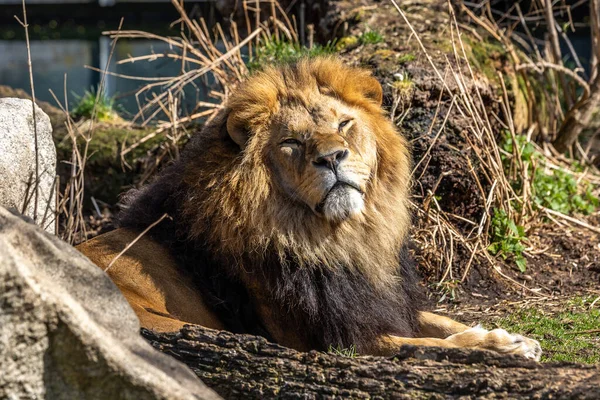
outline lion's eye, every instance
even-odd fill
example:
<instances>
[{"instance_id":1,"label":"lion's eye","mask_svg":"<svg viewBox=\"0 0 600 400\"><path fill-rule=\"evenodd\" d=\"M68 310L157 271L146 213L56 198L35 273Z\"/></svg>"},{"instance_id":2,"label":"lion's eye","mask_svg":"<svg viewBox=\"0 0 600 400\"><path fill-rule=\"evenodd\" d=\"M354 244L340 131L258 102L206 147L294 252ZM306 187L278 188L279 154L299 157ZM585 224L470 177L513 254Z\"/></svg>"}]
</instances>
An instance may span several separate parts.
<instances>
[{"instance_id":1,"label":"lion's eye","mask_svg":"<svg viewBox=\"0 0 600 400\"><path fill-rule=\"evenodd\" d=\"M349 120L345 120L339 123L339 129L341 130L345 128L345 127L349 125L352 120L353 119L347 119Z\"/></svg>"},{"instance_id":2,"label":"lion's eye","mask_svg":"<svg viewBox=\"0 0 600 400\"><path fill-rule=\"evenodd\" d=\"M291 145L300 146L301 144L301 142L299 140L291 138L289 138L282 141L281 144Z\"/></svg>"}]
</instances>

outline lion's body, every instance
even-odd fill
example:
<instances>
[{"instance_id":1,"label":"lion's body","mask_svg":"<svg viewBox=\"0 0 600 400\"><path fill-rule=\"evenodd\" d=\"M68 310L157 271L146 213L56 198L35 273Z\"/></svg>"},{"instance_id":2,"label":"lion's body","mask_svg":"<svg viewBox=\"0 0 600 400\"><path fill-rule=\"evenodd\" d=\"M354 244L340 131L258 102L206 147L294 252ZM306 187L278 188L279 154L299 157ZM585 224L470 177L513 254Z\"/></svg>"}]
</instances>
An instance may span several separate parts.
<instances>
[{"instance_id":1,"label":"lion's body","mask_svg":"<svg viewBox=\"0 0 600 400\"><path fill-rule=\"evenodd\" d=\"M188 322L240 332L260 334L285 345L303 350L355 345L361 353L387 354L402 343L433 345L483 347L494 341L493 349L503 351L494 334L472 329L443 317L418 312L419 292L415 269L406 250L410 220L408 205L410 160L406 142L381 110L381 87L366 71L346 67L333 59L318 59L256 73L233 94L224 110L187 144L180 160L165 170L153 184L129 194L120 225L130 230L120 230L80 246L80 250L105 269L112 255L116 255L135 232L140 232L168 212L170 216L129 249L108 271L140 316L143 325L155 329L177 328L177 323ZM503 338L518 353L513 334ZM157 317L176 321L173 326ZM416 339L426 334L433 338Z\"/></svg>"},{"instance_id":2,"label":"lion's body","mask_svg":"<svg viewBox=\"0 0 600 400\"><path fill-rule=\"evenodd\" d=\"M142 237L123 255L116 260L114 264L110 264L124 248L136 238L137 233L126 229L118 229L77 246L78 250L87 255L93 263L107 270L108 274L125 296L140 319L141 325L149 329L166 332L179 330L184 323L197 324L214 329L225 329L223 325L212 311L207 307L189 275L178 266L168 250L148 237Z\"/></svg>"}]
</instances>

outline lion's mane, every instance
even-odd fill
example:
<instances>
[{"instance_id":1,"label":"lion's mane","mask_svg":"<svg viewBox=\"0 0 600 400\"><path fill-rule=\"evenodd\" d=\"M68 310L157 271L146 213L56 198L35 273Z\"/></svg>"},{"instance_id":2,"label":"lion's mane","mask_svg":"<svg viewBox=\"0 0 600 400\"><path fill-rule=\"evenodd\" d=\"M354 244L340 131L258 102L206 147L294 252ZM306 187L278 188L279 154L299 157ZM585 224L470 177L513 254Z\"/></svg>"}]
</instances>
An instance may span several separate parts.
<instances>
[{"instance_id":1,"label":"lion's mane","mask_svg":"<svg viewBox=\"0 0 600 400\"><path fill-rule=\"evenodd\" d=\"M414 335L419 293L415 270L407 251L407 237L410 221L407 205L410 169L410 161L405 141L396 131L380 107L381 89L367 71L348 67L331 58L319 58L285 66L271 67L253 75L233 93L225 109L190 140L178 161L164 170L154 182L140 190L129 191L124 200L126 207L120 217L120 226L142 230L168 212L172 219L165 220L150 232L153 237L167 246L183 268L193 273L200 291L230 330L269 336L257 317L248 286L259 287L263 297L269 302L273 315L300 334L308 347L322 350L331 345L367 347L376 335L387 333L410 337ZM264 161L265 143L259 139L269 128L270 118L279 106L279 99L299 95L315 82L322 89L350 104L368 111L370 125L377 140L377 167L370 180L370 186L365 198L366 207L362 217L333 224L298 206L273 189L271 174ZM242 150L228 135L228 117L233 116L229 122L248 130L250 139Z\"/></svg>"}]
</instances>

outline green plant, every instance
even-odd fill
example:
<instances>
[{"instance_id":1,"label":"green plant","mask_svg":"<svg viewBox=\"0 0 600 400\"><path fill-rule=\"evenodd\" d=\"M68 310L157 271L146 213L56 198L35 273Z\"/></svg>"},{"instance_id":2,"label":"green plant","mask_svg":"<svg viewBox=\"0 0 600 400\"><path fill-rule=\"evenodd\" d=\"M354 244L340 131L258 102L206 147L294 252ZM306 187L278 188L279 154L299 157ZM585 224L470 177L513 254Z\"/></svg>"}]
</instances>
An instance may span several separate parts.
<instances>
[{"instance_id":1,"label":"green plant","mask_svg":"<svg viewBox=\"0 0 600 400\"><path fill-rule=\"evenodd\" d=\"M356 347L355 345L351 345L351 346L347 348L343 348L339 345L335 347L331 346L330 344L328 351L328 353L335 355L347 357L351 358L355 358L359 355L356 351Z\"/></svg>"},{"instance_id":2,"label":"green plant","mask_svg":"<svg viewBox=\"0 0 600 400\"><path fill-rule=\"evenodd\" d=\"M592 194L592 185L587 185L584 190L570 172L556 169L549 173L545 172L544 163L544 158L522 134L515 137L518 151L515 151L515 144L510 134L505 133L501 146L505 152L502 156L506 169L510 168L511 156L520 155L522 166L528 170L528 175L534 174L531 183L531 191L533 196L534 206L541 206L567 215L576 212L587 214L594 212L599 205L599 199ZM512 186L518 193L522 192L523 181L519 176L524 175L521 170ZM573 168L577 170L582 168L579 164L575 164ZM534 172L534 164L538 165Z\"/></svg>"},{"instance_id":3,"label":"green plant","mask_svg":"<svg viewBox=\"0 0 600 400\"><path fill-rule=\"evenodd\" d=\"M438 302L439 304L448 298L452 301L458 300L458 289L461 282L462 281L455 279L451 280L444 280L434 285L439 291L442 295Z\"/></svg>"},{"instance_id":4,"label":"green plant","mask_svg":"<svg viewBox=\"0 0 600 400\"><path fill-rule=\"evenodd\" d=\"M77 100L75 107L71 111L71 116L74 118L91 118L94 113L99 121L104 121L114 119L118 114L117 112L118 106L115 105L115 98L108 96L103 92L98 96L95 88L92 87L90 90L86 90L82 97L74 94Z\"/></svg>"},{"instance_id":5,"label":"green plant","mask_svg":"<svg viewBox=\"0 0 600 400\"><path fill-rule=\"evenodd\" d=\"M531 162L535 158L539 158L540 154L536 152L534 147L532 143L528 141L526 136L522 135L517 135L515 136L517 147L521 156L521 160L525 162ZM501 147L506 153L513 154L517 154L515 151L514 144L515 144L511 135L507 130L503 135L501 143ZM511 157L507 155L502 153L501 157L506 163Z\"/></svg>"},{"instance_id":6,"label":"green plant","mask_svg":"<svg viewBox=\"0 0 600 400\"><path fill-rule=\"evenodd\" d=\"M533 184L533 189L532 191L535 204L566 214L571 214L575 212L580 212L585 214L589 214L595 211L599 204L598 198L593 195L591 186L589 184L584 191L580 190L576 181L572 174L566 172L561 170L554 170L551 175L547 174L540 170L535 173Z\"/></svg>"},{"instance_id":7,"label":"green plant","mask_svg":"<svg viewBox=\"0 0 600 400\"><path fill-rule=\"evenodd\" d=\"M406 53L408 54L404 54L397 59L399 60L397 60L399 64L404 64L415 60L416 58L416 56L415 55L411 53Z\"/></svg>"},{"instance_id":8,"label":"green plant","mask_svg":"<svg viewBox=\"0 0 600 400\"><path fill-rule=\"evenodd\" d=\"M380 43L384 41L384 37L377 31L372 30L368 30L359 36L359 40L361 44L375 44Z\"/></svg>"},{"instance_id":9,"label":"green plant","mask_svg":"<svg viewBox=\"0 0 600 400\"><path fill-rule=\"evenodd\" d=\"M336 44L334 40L324 45L318 45L308 48L299 44L283 40L268 40L260 43L257 47L254 55L247 65L250 71L259 69L263 66L271 64L286 63L292 62L304 57L313 57L335 53L336 51Z\"/></svg>"},{"instance_id":10,"label":"green plant","mask_svg":"<svg viewBox=\"0 0 600 400\"><path fill-rule=\"evenodd\" d=\"M491 243L488 248L489 252L495 255L498 255L505 259L512 257L521 272L525 272L526 268L526 260L523 255L525 248L522 242L526 239L524 228L516 224L507 214L504 210L498 209L494 209L493 216L491 222Z\"/></svg>"}]
</instances>

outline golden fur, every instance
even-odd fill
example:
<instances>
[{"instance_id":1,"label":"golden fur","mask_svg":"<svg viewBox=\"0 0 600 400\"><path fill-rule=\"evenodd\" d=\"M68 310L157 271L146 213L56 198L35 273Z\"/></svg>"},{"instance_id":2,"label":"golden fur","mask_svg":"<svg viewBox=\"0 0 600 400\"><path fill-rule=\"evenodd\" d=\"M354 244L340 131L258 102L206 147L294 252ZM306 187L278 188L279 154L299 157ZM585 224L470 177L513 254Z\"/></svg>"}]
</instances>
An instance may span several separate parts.
<instances>
[{"instance_id":1,"label":"golden fur","mask_svg":"<svg viewBox=\"0 0 600 400\"><path fill-rule=\"evenodd\" d=\"M391 354L402 344L477 347L539 358L539 343L501 330L488 332L480 328L472 328L430 313L417 313L414 269L405 250L411 217L408 211L410 160L406 142L381 109L382 88L366 70L349 67L332 58L316 58L290 66L270 67L250 77L229 99L226 109L188 144L180 162L171 167L151 186L129 196L130 207L122 219L123 226L139 231L168 211L174 220L151 231L153 239L144 238L145 250L138 250L134 257L114 265L109 273L139 314L145 326L156 329L177 328L186 321L220 329L210 308L197 299L198 311L192 317L168 297L175 291L194 280L204 299L214 300L215 310L233 293L248 292L238 302L252 310L259 324L274 341L303 350L326 347L327 343L347 345L359 342L362 353ZM115 245L128 230L119 230L78 247L100 266L108 265L107 255L116 255L125 241ZM158 264L154 255L166 251L177 259ZM170 324L151 322L165 316L171 320ZM144 293L161 293L150 302ZM165 287L165 275L177 277ZM141 287L134 276L145 275ZM229 294L219 297L222 288Z\"/></svg>"},{"instance_id":2,"label":"golden fur","mask_svg":"<svg viewBox=\"0 0 600 400\"><path fill-rule=\"evenodd\" d=\"M194 197L183 204L184 213L192 223L192 236L208 234L211 241L223 251L236 255L248 252L260 255L270 244L283 260L290 255L303 266L319 264L326 268L335 268L340 265L355 267L381 285L393 280L398 264L398 248L405 240L410 219L407 207L409 180L409 156L404 137L398 134L380 107L382 95L381 86L367 71L349 68L334 60L325 58L299 64L297 71L284 73L280 68L271 67L255 75L233 95L228 104L229 114L226 127L237 131L252 130L239 162L219 153L219 165L211 165L214 173L206 177L207 160L198 160L186 169L186 180L194 182ZM275 153L276 168L294 172L294 166L285 164L279 148L279 139L307 130L323 132L325 137L317 137L310 144L328 149L336 146L328 136L336 131L328 125L349 113L357 122L354 133L337 136L347 142L355 161L351 167L362 170L361 185L365 194L365 205L363 213L344 220L331 222L307 208L307 203L320 201L321 194L315 189L315 173L294 174L290 179L302 201L292 201L279 182L273 179L274 173L264 159ZM314 123L306 109L321 107L330 114ZM206 221L218 221L211 232L206 232Z\"/></svg>"}]
</instances>

